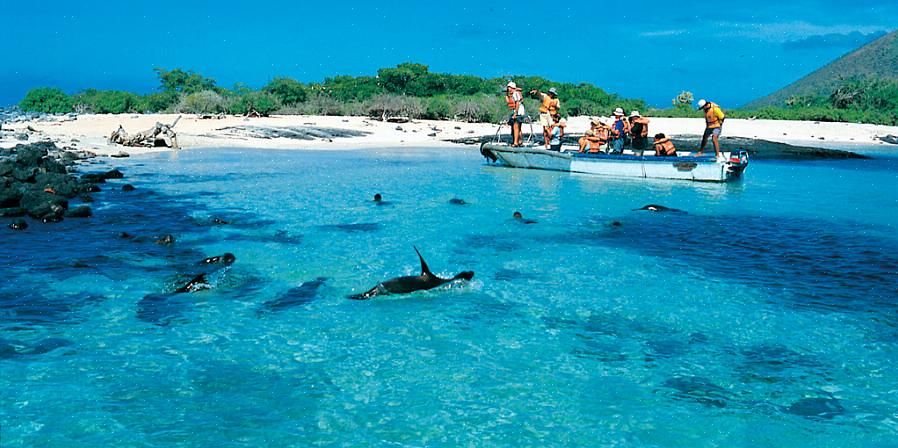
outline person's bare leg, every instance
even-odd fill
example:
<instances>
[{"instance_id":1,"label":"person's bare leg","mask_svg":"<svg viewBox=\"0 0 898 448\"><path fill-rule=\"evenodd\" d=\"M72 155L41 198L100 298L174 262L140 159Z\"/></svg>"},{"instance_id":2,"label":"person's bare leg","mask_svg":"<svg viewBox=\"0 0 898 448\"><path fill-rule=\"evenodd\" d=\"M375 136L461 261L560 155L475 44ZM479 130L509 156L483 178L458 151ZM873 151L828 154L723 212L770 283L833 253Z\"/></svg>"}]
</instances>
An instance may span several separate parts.
<instances>
[{"instance_id":1,"label":"person's bare leg","mask_svg":"<svg viewBox=\"0 0 898 448\"><path fill-rule=\"evenodd\" d=\"M721 153L720 154L719 143L719 138L717 134L713 134L712 136L712 140L715 152L715 157L720 157Z\"/></svg>"},{"instance_id":2,"label":"person's bare leg","mask_svg":"<svg viewBox=\"0 0 898 448\"><path fill-rule=\"evenodd\" d=\"M699 151L694 155L696 156L701 156L707 144L708 134L707 132L703 134L703 136Z\"/></svg>"}]
</instances>

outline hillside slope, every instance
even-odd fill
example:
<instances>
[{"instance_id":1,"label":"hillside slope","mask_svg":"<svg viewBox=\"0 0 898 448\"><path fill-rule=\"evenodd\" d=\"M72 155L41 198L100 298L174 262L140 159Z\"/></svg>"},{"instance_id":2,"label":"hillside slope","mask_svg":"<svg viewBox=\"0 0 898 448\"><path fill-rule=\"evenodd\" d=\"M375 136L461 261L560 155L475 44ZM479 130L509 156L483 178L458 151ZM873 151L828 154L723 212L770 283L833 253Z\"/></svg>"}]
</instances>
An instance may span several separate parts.
<instances>
[{"instance_id":1,"label":"hillside slope","mask_svg":"<svg viewBox=\"0 0 898 448\"><path fill-rule=\"evenodd\" d=\"M787 99L794 96L811 95L829 95L841 79L856 77L874 77L898 80L898 31L894 31L845 55L778 91L747 104L746 108L756 108L768 106L782 106Z\"/></svg>"}]
</instances>

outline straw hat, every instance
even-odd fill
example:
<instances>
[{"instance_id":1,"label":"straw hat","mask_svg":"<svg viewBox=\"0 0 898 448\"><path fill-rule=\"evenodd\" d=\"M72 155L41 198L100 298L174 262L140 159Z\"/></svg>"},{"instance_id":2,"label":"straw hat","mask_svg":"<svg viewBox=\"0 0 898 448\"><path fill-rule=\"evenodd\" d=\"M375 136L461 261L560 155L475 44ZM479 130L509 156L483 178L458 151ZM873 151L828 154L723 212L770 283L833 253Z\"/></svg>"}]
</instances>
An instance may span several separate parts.
<instances>
[{"instance_id":1,"label":"straw hat","mask_svg":"<svg viewBox=\"0 0 898 448\"><path fill-rule=\"evenodd\" d=\"M549 89L548 88L548 93L553 95L556 96L557 96L557 90L553 87Z\"/></svg>"},{"instance_id":2,"label":"straw hat","mask_svg":"<svg viewBox=\"0 0 898 448\"><path fill-rule=\"evenodd\" d=\"M631 119L633 117L641 117L641 116L638 110L633 110L630 115Z\"/></svg>"},{"instance_id":3,"label":"straw hat","mask_svg":"<svg viewBox=\"0 0 898 448\"><path fill-rule=\"evenodd\" d=\"M506 87L509 88L516 89L517 87L515 82L513 81L509 81Z\"/></svg>"},{"instance_id":4,"label":"straw hat","mask_svg":"<svg viewBox=\"0 0 898 448\"><path fill-rule=\"evenodd\" d=\"M623 116L624 114L624 112L622 108L619 107L615 109L613 113L616 116Z\"/></svg>"}]
</instances>

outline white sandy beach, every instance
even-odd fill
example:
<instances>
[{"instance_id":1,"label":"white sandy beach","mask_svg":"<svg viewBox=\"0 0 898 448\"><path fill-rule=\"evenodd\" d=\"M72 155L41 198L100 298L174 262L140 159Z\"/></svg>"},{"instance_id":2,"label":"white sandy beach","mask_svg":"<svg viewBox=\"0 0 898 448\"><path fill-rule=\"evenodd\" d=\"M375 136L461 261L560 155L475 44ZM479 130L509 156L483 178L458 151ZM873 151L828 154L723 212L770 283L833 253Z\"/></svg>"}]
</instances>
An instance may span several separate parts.
<instances>
[{"instance_id":1,"label":"white sandy beach","mask_svg":"<svg viewBox=\"0 0 898 448\"><path fill-rule=\"evenodd\" d=\"M421 120L401 124L384 122L364 117L314 116L275 116L263 118L248 118L232 115L221 119L201 119L194 115L184 114L175 128L182 150L205 147L237 147L283 149L331 150L395 147L443 147L462 146L449 141L464 138L495 134L497 126L492 124ZM62 146L88 150L103 156L125 151L134 154L168 149L162 148L133 148L107 144L107 136L121 125L131 134L151 128L156 122L170 124L177 118L176 114L123 114L119 115L79 115L76 120L36 121L3 124L15 132L4 132L0 146L9 147L19 143L49 140ZM898 150L898 145L889 145L876 140L877 136L898 135L898 127L864 124L793 121L728 119L724 127L724 136L752 138L803 146L846 149L856 146L882 146L884 150ZM284 138L254 138L235 134L222 129L235 126L251 126L285 128L327 128L367 132L365 136L328 139L303 140ZM704 130L703 118L653 118L650 125L650 133L663 132L670 136L697 135ZM582 133L588 126L589 117L575 117L568 120L568 133ZM14 135L28 133L28 141L19 141ZM542 131L535 123L532 130L538 134ZM509 133L507 125L501 132ZM525 133L530 127L524 124Z\"/></svg>"}]
</instances>

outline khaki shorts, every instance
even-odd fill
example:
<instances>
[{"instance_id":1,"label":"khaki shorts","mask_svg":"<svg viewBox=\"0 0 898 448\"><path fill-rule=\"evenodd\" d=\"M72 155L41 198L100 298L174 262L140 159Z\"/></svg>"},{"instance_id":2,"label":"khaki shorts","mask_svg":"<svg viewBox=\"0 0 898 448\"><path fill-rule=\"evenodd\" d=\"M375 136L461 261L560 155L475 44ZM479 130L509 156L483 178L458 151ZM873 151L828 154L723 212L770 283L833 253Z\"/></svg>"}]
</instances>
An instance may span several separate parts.
<instances>
[{"instance_id":1,"label":"khaki shorts","mask_svg":"<svg viewBox=\"0 0 898 448\"><path fill-rule=\"evenodd\" d=\"M545 128L547 128L553 124L552 116L550 114L546 113L540 113L539 117L539 121L541 125Z\"/></svg>"}]
</instances>

